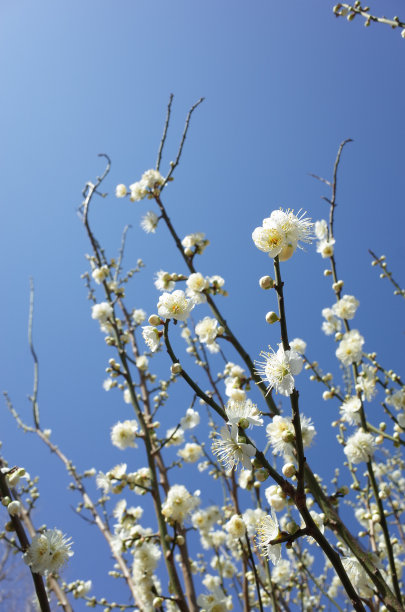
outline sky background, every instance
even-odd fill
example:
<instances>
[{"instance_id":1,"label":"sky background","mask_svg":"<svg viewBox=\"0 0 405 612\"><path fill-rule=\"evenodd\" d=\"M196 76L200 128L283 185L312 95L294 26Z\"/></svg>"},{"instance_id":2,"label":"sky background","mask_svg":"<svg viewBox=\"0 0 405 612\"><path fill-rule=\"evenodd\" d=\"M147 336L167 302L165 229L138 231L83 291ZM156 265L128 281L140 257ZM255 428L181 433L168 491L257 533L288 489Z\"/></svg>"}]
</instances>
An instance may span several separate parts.
<instances>
[{"instance_id":1,"label":"sky background","mask_svg":"<svg viewBox=\"0 0 405 612\"><path fill-rule=\"evenodd\" d=\"M201 273L223 275L230 297L219 299L222 312L253 357L279 341L278 330L265 324L264 313L275 308L275 295L258 289L258 278L272 271L272 261L252 245L251 232L278 206L307 210L314 220L327 216L328 187L310 177L309 172L330 179L339 142L349 137L355 140L344 149L339 175L335 231L338 272L345 283L345 292L356 296L361 304L354 324L366 338L365 350L375 350L386 367L403 368L404 329L403 302L370 265L369 247L386 258L403 285L404 237L404 41L398 32L378 24L365 29L360 18L351 23L333 16L333 2L316 0L265 1L209 0L202 2L151 0L3 1L0 6L0 208L1 298L0 306L1 390L7 390L16 408L30 422L32 367L27 340L29 277L35 278L34 342L40 361L40 406L42 423L81 470L94 466L105 471L122 460L140 467L129 451L122 453L110 445L109 430L116 421L132 417L118 394L103 392L104 369L110 356L96 323L92 319L81 275L87 268L88 241L77 213L86 181L93 180L105 169L97 153L109 153L113 166L103 188L111 197L94 200L90 216L96 235L111 257L117 254L124 225L130 224L125 264L130 269L141 256L147 266L127 291L129 306L155 312L158 294L153 285L153 274L160 269L181 273L185 271L163 225L155 235L145 235L139 228L140 217L153 205L114 198L115 184L133 182L154 165L170 93L175 94L172 121L161 172L175 156L188 108L203 95L206 99L193 118L182 161L163 197L178 234L204 231L211 243L198 264ZM66 491L67 477L39 442L18 431L3 402L0 435L6 460L42 477L36 522L56 526L73 537L75 554L64 574L65 580L92 578L97 596L102 596L105 580L101 572L110 568L108 553L98 534L69 510L78 501ZM325 371L336 370L334 342L321 333L321 309L334 303L329 280L323 277L324 262L311 246L283 265L289 334L307 340L309 357L317 359ZM302 373L299 382L303 412L314 420L319 434L309 456L312 466L321 464L327 479L335 465L327 461L337 432L329 426L338 414L338 405L321 401L321 390ZM173 410L179 419L188 407L191 394L178 382ZM372 9L391 17L404 9L401 1L372 2ZM168 361L162 354L157 360L163 372L167 371ZM121 591L114 583L107 588L117 599ZM375 424L382 420L375 402Z\"/></svg>"}]
</instances>

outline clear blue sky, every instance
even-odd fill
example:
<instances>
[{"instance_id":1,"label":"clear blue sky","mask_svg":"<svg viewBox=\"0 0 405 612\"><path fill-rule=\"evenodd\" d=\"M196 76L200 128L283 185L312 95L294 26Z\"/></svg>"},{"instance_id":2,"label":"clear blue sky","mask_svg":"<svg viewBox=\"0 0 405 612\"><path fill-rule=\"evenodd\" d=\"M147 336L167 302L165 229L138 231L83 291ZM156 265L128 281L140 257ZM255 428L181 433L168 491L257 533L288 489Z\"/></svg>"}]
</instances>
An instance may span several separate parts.
<instances>
[{"instance_id":1,"label":"clear blue sky","mask_svg":"<svg viewBox=\"0 0 405 612\"><path fill-rule=\"evenodd\" d=\"M166 205L180 234L203 230L212 242L201 261L200 272L224 276L230 297L222 301L222 310L255 359L267 345L278 342L277 332L266 325L263 314L275 306L270 295L259 290L256 279L270 271L271 260L254 248L250 233L276 207L304 208L316 220L328 213L321 196L329 195L327 187L307 175L312 172L330 179L338 144L347 137L355 139L344 151L340 172L336 226L338 267L347 293L356 295L361 303L355 324L366 337L366 350L377 350L382 362L392 368L403 362L403 303L370 265L367 249L386 254L390 265L404 283L404 64L405 40L388 28L336 19L332 12L333 2L316 0L283 2L230 0L195 2L154 0L2 1L0 8L0 75L1 79L0 148L0 234L2 299L0 305L1 389L8 390L17 409L30 420L28 396L32 386L32 365L26 341L30 275L36 284L35 343L40 360L40 394L41 420L81 469L93 466L105 470L132 456L111 447L108 430L117 420L131 417L119 398L101 389L108 351L93 320L80 275L87 269L84 255L90 248L77 214L83 185L103 171L97 153L108 152L114 165L104 187L112 196L94 203L92 216L95 232L112 257L117 252L123 225L131 223L126 260L129 268L141 256L148 267L133 287L130 305L154 312L158 295L150 279L157 269L185 272L163 228L154 236L145 236L138 225L149 204L117 200L113 194L116 183L132 183L154 165L169 94L175 93L173 120L163 170L175 154L188 107L202 95L207 98L194 117L181 165L165 194ZM103 580L96 570L109 566L108 557L98 564L105 545L82 543L90 529L70 512L64 473L35 439L29 440L17 429L3 406L0 430L5 458L41 476L37 522L59 527L73 536L76 553L64 578L92 578L98 595L103 595ZM284 265L290 335L306 339L309 353L327 370L333 366L332 342L320 333L321 309L334 303L328 282L322 275L324 265L312 246ZM319 387L307 384L301 374L303 411L316 421L319 436L309 458L316 467L336 435L329 425L338 408L321 401ZM398 14L403 3L387 0L383 5L387 16ZM184 389L177 392L182 414L190 401Z\"/></svg>"}]
</instances>

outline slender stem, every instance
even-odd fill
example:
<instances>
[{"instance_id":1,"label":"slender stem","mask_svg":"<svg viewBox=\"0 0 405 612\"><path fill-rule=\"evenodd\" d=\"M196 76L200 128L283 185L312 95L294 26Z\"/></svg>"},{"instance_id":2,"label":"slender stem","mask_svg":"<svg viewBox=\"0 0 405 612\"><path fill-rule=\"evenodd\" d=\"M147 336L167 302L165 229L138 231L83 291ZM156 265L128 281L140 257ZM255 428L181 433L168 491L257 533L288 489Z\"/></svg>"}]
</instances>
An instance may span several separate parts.
<instances>
[{"instance_id":1,"label":"slender stem","mask_svg":"<svg viewBox=\"0 0 405 612\"><path fill-rule=\"evenodd\" d=\"M28 333L28 339L30 351L32 355L34 363L34 375L33 392L31 398L33 409L33 415L35 427L39 429L39 408L37 399L38 397L39 371L39 366L37 356L34 348L32 336L33 324L34 298L34 285L33 280L34 279L30 278L30 301L29 310Z\"/></svg>"}]
</instances>

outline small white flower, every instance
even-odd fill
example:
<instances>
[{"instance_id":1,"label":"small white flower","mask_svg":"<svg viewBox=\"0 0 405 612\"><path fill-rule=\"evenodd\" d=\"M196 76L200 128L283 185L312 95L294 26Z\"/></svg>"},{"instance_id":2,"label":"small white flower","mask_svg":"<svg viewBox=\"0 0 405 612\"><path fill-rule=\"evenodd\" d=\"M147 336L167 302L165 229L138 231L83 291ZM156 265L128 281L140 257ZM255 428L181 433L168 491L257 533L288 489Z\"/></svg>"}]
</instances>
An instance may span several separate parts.
<instances>
[{"instance_id":1,"label":"small white flower","mask_svg":"<svg viewBox=\"0 0 405 612\"><path fill-rule=\"evenodd\" d=\"M250 444L239 442L238 425L232 425L230 430L225 426L222 427L220 431L221 438L214 441L212 445L212 452L217 455L220 462L223 463L227 471L232 470L240 461L245 469L251 469L251 463L250 459L256 454L256 449Z\"/></svg>"},{"instance_id":2,"label":"small white flower","mask_svg":"<svg viewBox=\"0 0 405 612\"><path fill-rule=\"evenodd\" d=\"M189 315L194 306L193 302L187 299L183 291L181 290L177 290L172 293L164 293L161 295L157 305L158 309L158 314L163 318L169 319L172 318L178 320L185 321Z\"/></svg>"},{"instance_id":3,"label":"small white flower","mask_svg":"<svg viewBox=\"0 0 405 612\"><path fill-rule=\"evenodd\" d=\"M345 333L336 352L337 358L347 367L353 363L359 363L362 358L362 348L364 343L364 339L357 330L352 330Z\"/></svg>"},{"instance_id":4,"label":"small white flower","mask_svg":"<svg viewBox=\"0 0 405 612\"><path fill-rule=\"evenodd\" d=\"M124 184L120 184L116 186L116 190L115 193L117 198L121 198L125 197L127 193L127 189L125 185Z\"/></svg>"},{"instance_id":5,"label":"small white flower","mask_svg":"<svg viewBox=\"0 0 405 612\"><path fill-rule=\"evenodd\" d=\"M172 427L174 428L169 428L166 433L166 439L168 440L167 445L168 446L177 446L181 445L184 441L184 431L179 427Z\"/></svg>"},{"instance_id":6,"label":"small white flower","mask_svg":"<svg viewBox=\"0 0 405 612\"><path fill-rule=\"evenodd\" d=\"M203 456L203 451L200 445L195 443L187 443L184 448L179 450L177 454L179 456L187 463L193 463L199 460Z\"/></svg>"},{"instance_id":7,"label":"small white flower","mask_svg":"<svg viewBox=\"0 0 405 612\"><path fill-rule=\"evenodd\" d=\"M159 217L153 211L149 211L142 217L140 225L143 230L147 233L155 233L159 221Z\"/></svg>"},{"instance_id":8,"label":"small white flower","mask_svg":"<svg viewBox=\"0 0 405 612\"><path fill-rule=\"evenodd\" d=\"M194 292L201 292L209 287L209 283L207 279L203 277L202 273L193 273L189 275L189 276L186 282L187 287Z\"/></svg>"},{"instance_id":9,"label":"small white flower","mask_svg":"<svg viewBox=\"0 0 405 612\"><path fill-rule=\"evenodd\" d=\"M185 416L181 418L180 423L181 426L183 430L192 429L198 425L200 421L200 417L199 413L191 408L188 408Z\"/></svg>"},{"instance_id":10,"label":"small white flower","mask_svg":"<svg viewBox=\"0 0 405 612\"><path fill-rule=\"evenodd\" d=\"M341 415L342 420L352 425L359 425L361 421L360 413L361 405L361 400L357 396L353 396L348 399L344 401L340 408Z\"/></svg>"},{"instance_id":11,"label":"small white flower","mask_svg":"<svg viewBox=\"0 0 405 612\"><path fill-rule=\"evenodd\" d=\"M32 540L31 544L24 555L24 561L30 566L33 573L44 574L47 572L56 572L66 563L69 557L73 555L71 548L71 539L64 536L60 530L56 529L50 529L41 534L36 535Z\"/></svg>"},{"instance_id":12,"label":"small white flower","mask_svg":"<svg viewBox=\"0 0 405 612\"><path fill-rule=\"evenodd\" d=\"M279 512L283 510L287 502L286 497L283 493L281 489L278 485L272 485L265 489L265 497L269 504L275 511Z\"/></svg>"},{"instance_id":13,"label":"small white flower","mask_svg":"<svg viewBox=\"0 0 405 612\"><path fill-rule=\"evenodd\" d=\"M197 506L199 505L200 501L198 497L189 493L185 486L176 484L171 487L169 491L166 499L162 506L162 514L168 519L183 524L184 521Z\"/></svg>"},{"instance_id":14,"label":"small white flower","mask_svg":"<svg viewBox=\"0 0 405 612\"><path fill-rule=\"evenodd\" d=\"M335 239L333 238L329 240L327 239L321 240L317 245L317 252L321 254L322 258L328 258L332 257L334 253L334 249Z\"/></svg>"},{"instance_id":15,"label":"small white flower","mask_svg":"<svg viewBox=\"0 0 405 612\"><path fill-rule=\"evenodd\" d=\"M95 268L92 272L92 276L96 283L100 284L108 277L109 271L108 267L105 265L99 268Z\"/></svg>"},{"instance_id":16,"label":"small white flower","mask_svg":"<svg viewBox=\"0 0 405 612\"><path fill-rule=\"evenodd\" d=\"M349 578L358 590L361 597L369 598L373 596L372 584L365 571L359 562L355 557L347 557L342 559L342 563L344 568L347 573Z\"/></svg>"},{"instance_id":17,"label":"small white flower","mask_svg":"<svg viewBox=\"0 0 405 612\"><path fill-rule=\"evenodd\" d=\"M359 301L353 296L348 295L344 295L337 303L333 305L332 309L335 315L341 318L341 319L350 320L354 318L357 309L359 305Z\"/></svg>"},{"instance_id":18,"label":"small white flower","mask_svg":"<svg viewBox=\"0 0 405 612\"><path fill-rule=\"evenodd\" d=\"M171 280L171 274L163 270L161 270L156 273L154 285L160 291L172 292L175 287L175 282Z\"/></svg>"},{"instance_id":19,"label":"small white flower","mask_svg":"<svg viewBox=\"0 0 405 612\"><path fill-rule=\"evenodd\" d=\"M109 303L105 302L101 302L92 306L92 318L98 320L102 324L107 323L109 319L113 319L113 308Z\"/></svg>"},{"instance_id":20,"label":"small white flower","mask_svg":"<svg viewBox=\"0 0 405 612\"><path fill-rule=\"evenodd\" d=\"M362 370L360 374L357 378L356 390L361 390L362 396L363 401L371 401L377 392L376 386L377 380L376 373L377 369L370 365L363 365Z\"/></svg>"},{"instance_id":21,"label":"small white flower","mask_svg":"<svg viewBox=\"0 0 405 612\"><path fill-rule=\"evenodd\" d=\"M111 440L113 445L122 450L128 447L135 447L137 446L135 442L138 425L135 420L127 420L123 422L119 422L111 428Z\"/></svg>"},{"instance_id":22,"label":"small white flower","mask_svg":"<svg viewBox=\"0 0 405 612\"><path fill-rule=\"evenodd\" d=\"M145 321L146 317L146 312L142 309L135 309L132 313L132 318L135 324L138 325L142 324Z\"/></svg>"},{"instance_id":23,"label":"small white flower","mask_svg":"<svg viewBox=\"0 0 405 612\"><path fill-rule=\"evenodd\" d=\"M232 537L240 539L245 535L246 530L246 526L242 517L238 514L234 514L228 522L224 526L225 529Z\"/></svg>"},{"instance_id":24,"label":"small white flower","mask_svg":"<svg viewBox=\"0 0 405 612\"><path fill-rule=\"evenodd\" d=\"M12 516L19 516L21 512L22 507L20 502L17 500L15 500L10 502L7 506L7 510L11 517Z\"/></svg>"},{"instance_id":25,"label":"small white flower","mask_svg":"<svg viewBox=\"0 0 405 612\"><path fill-rule=\"evenodd\" d=\"M225 411L228 418L228 424L235 425L239 425L244 428L253 426L254 425L259 426L263 425L263 420L260 416L260 413L257 407L250 399L240 401L236 401L230 398L225 408Z\"/></svg>"},{"instance_id":26,"label":"small white flower","mask_svg":"<svg viewBox=\"0 0 405 612\"><path fill-rule=\"evenodd\" d=\"M305 212L300 216L296 215L290 210L284 211L280 209L272 212L269 218L264 219L261 227L256 228L252 234L252 238L257 248L268 253L270 257L275 257L278 255L281 261L285 261L290 258L298 245L299 241L307 242L311 242L313 225L309 218L304 218Z\"/></svg>"},{"instance_id":27,"label":"small white flower","mask_svg":"<svg viewBox=\"0 0 405 612\"><path fill-rule=\"evenodd\" d=\"M270 544L270 542L278 538L280 533L278 522L274 512L272 509L272 516L266 515L262 521L258 530L257 536L257 543L260 549L262 555L270 559L273 565L277 565L281 558L281 544L273 543L275 544Z\"/></svg>"},{"instance_id":28,"label":"small white flower","mask_svg":"<svg viewBox=\"0 0 405 612\"><path fill-rule=\"evenodd\" d=\"M321 241L327 239L328 235L328 225L326 220L322 219L323 220L316 221L314 227L315 235L317 239Z\"/></svg>"},{"instance_id":29,"label":"small white flower","mask_svg":"<svg viewBox=\"0 0 405 612\"><path fill-rule=\"evenodd\" d=\"M195 331L199 338L200 342L208 344L214 343L217 336L218 330L218 321L212 317L206 316L205 318L198 322L195 328Z\"/></svg>"},{"instance_id":30,"label":"small white flower","mask_svg":"<svg viewBox=\"0 0 405 612\"><path fill-rule=\"evenodd\" d=\"M327 320L322 323L322 331L327 335L332 335L341 330L341 322L335 315L331 308L324 308L322 311L322 316Z\"/></svg>"},{"instance_id":31,"label":"small white flower","mask_svg":"<svg viewBox=\"0 0 405 612\"><path fill-rule=\"evenodd\" d=\"M133 202L137 201L141 201L147 194L147 190L140 180L139 181L134 183L129 186L130 192L130 200Z\"/></svg>"},{"instance_id":32,"label":"small white flower","mask_svg":"<svg viewBox=\"0 0 405 612\"><path fill-rule=\"evenodd\" d=\"M293 392L295 383L294 376L300 373L302 368L302 359L296 351L292 350L285 351L281 343L277 352L269 347L271 352L262 351L260 355L266 359L262 362L255 362L263 368L261 370L257 370L257 374L261 375L263 382L268 383L268 392L274 387L276 391L288 397Z\"/></svg>"},{"instance_id":33,"label":"small white flower","mask_svg":"<svg viewBox=\"0 0 405 612\"><path fill-rule=\"evenodd\" d=\"M347 441L344 451L350 462L355 464L363 462L369 462L374 453L375 441L373 436L360 428L356 433L351 436Z\"/></svg>"},{"instance_id":34,"label":"small white flower","mask_svg":"<svg viewBox=\"0 0 405 612\"><path fill-rule=\"evenodd\" d=\"M297 353L301 355L305 353L307 347L307 343L303 340L299 338L294 338L290 343L290 348L296 352Z\"/></svg>"},{"instance_id":35,"label":"small white flower","mask_svg":"<svg viewBox=\"0 0 405 612\"><path fill-rule=\"evenodd\" d=\"M152 326L142 326L142 335L145 342L149 349L154 352L159 348L160 344L160 340L161 334L157 328Z\"/></svg>"}]
</instances>

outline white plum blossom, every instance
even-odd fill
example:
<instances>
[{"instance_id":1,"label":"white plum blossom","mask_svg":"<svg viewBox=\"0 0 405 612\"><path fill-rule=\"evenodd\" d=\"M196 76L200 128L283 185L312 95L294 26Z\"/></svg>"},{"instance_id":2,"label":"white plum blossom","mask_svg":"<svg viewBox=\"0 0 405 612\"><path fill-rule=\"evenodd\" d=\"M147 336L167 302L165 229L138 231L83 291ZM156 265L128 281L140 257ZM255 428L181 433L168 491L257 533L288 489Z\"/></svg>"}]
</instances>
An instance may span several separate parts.
<instances>
[{"instance_id":1,"label":"white plum blossom","mask_svg":"<svg viewBox=\"0 0 405 612\"><path fill-rule=\"evenodd\" d=\"M94 280L97 284L101 284L108 276L109 275L109 271L108 266L104 265L103 266L95 268L92 272L92 276Z\"/></svg>"},{"instance_id":2,"label":"white plum blossom","mask_svg":"<svg viewBox=\"0 0 405 612\"><path fill-rule=\"evenodd\" d=\"M122 450L123 450L129 447L135 447L137 446L135 442L138 426L137 421L133 420L125 420L127 421L119 422L111 428L111 440L113 445Z\"/></svg>"},{"instance_id":3,"label":"white plum blossom","mask_svg":"<svg viewBox=\"0 0 405 612\"><path fill-rule=\"evenodd\" d=\"M291 564L288 560L284 559L280 559L277 565L273 568L271 576L272 581L276 583L279 587L285 587L288 583L292 576Z\"/></svg>"},{"instance_id":4,"label":"white plum blossom","mask_svg":"<svg viewBox=\"0 0 405 612\"><path fill-rule=\"evenodd\" d=\"M177 290L172 293L164 293L161 295L157 305L158 309L158 314L163 318L169 319L171 318L182 321L186 320L194 306L193 302L185 297L185 293L181 290Z\"/></svg>"},{"instance_id":5,"label":"white plum blossom","mask_svg":"<svg viewBox=\"0 0 405 612\"><path fill-rule=\"evenodd\" d=\"M280 533L278 522L274 512L272 509L272 516L266 515L262 521L258 530L257 537L257 543L260 549L262 555L270 559L273 565L277 565L281 558L281 544L273 543L275 544L270 544L271 541L275 540L279 537Z\"/></svg>"},{"instance_id":6,"label":"white plum blossom","mask_svg":"<svg viewBox=\"0 0 405 612\"><path fill-rule=\"evenodd\" d=\"M292 456L294 447L295 437L294 427L290 418L283 417L279 415L275 415L272 420L272 422L267 425L266 432L270 443L273 449L274 453L282 455L289 459ZM316 432L311 420L302 414L300 415L301 426L301 432L304 447L309 447Z\"/></svg>"},{"instance_id":7,"label":"white plum blossom","mask_svg":"<svg viewBox=\"0 0 405 612\"><path fill-rule=\"evenodd\" d=\"M277 485L272 485L265 489L265 497L269 504L275 511L279 512L283 510L287 502L286 497L283 493L281 488Z\"/></svg>"},{"instance_id":8,"label":"white plum blossom","mask_svg":"<svg viewBox=\"0 0 405 612\"><path fill-rule=\"evenodd\" d=\"M71 548L71 539L63 535L62 531L55 528L47 530L42 533L35 536L32 540L31 544L24 555L24 562L30 566L32 572L38 574L44 574L48 572L57 572L67 562L69 557L73 555Z\"/></svg>"},{"instance_id":9,"label":"white plum blossom","mask_svg":"<svg viewBox=\"0 0 405 612\"><path fill-rule=\"evenodd\" d=\"M246 526L249 536L252 537L256 532L263 520L266 516L266 512L260 508L253 509L249 507L243 514L242 516Z\"/></svg>"},{"instance_id":10,"label":"white plum blossom","mask_svg":"<svg viewBox=\"0 0 405 612\"><path fill-rule=\"evenodd\" d=\"M294 338L290 343L290 348L293 350L297 353L301 355L305 353L307 347L307 343L303 340L299 338Z\"/></svg>"},{"instance_id":11,"label":"white plum blossom","mask_svg":"<svg viewBox=\"0 0 405 612\"><path fill-rule=\"evenodd\" d=\"M377 381L376 372L377 370L374 366L362 364L362 369L357 379L356 390L361 392L363 401L371 401L377 392L376 385Z\"/></svg>"},{"instance_id":12,"label":"white plum blossom","mask_svg":"<svg viewBox=\"0 0 405 612\"><path fill-rule=\"evenodd\" d=\"M92 318L99 321L101 325L108 322L108 320L113 318L113 308L109 303L105 302L101 302L93 305L92 308Z\"/></svg>"},{"instance_id":13,"label":"white plum blossom","mask_svg":"<svg viewBox=\"0 0 405 612\"><path fill-rule=\"evenodd\" d=\"M385 400L387 404L392 406L398 411L405 410L405 387L403 387L403 388L387 396Z\"/></svg>"},{"instance_id":14,"label":"white plum blossom","mask_svg":"<svg viewBox=\"0 0 405 612\"><path fill-rule=\"evenodd\" d=\"M334 248L335 240L336 239L332 238L330 239L326 239L322 240L317 243L317 252L321 254L322 258L328 258L332 257L334 253Z\"/></svg>"},{"instance_id":15,"label":"white plum blossom","mask_svg":"<svg viewBox=\"0 0 405 612\"><path fill-rule=\"evenodd\" d=\"M164 180L159 171L152 169L147 171L142 175L141 180L130 185L130 201L139 201L146 197L149 194L154 192L159 186L163 184Z\"/></svg>"},{"instance_id":16,"label":"white plum blossom","mask_svg":"<svg viewBox=\"0 0 405 612\"><path fill-rule=\"evenodd\" d=\"M238 514L234 514L228 522L224 526L225 530L234 538L242 538L245 534L246 530L246 526L242 517Z\"/></svg>"},{"instance_id":17,"label":"white plum blossom","mask_svg":"<svg viewBox=\"0 0 405 612\"><path fill-rule=\"evenodd\" d=\"M226 612L232 609L232 597L224 594L220 587L216 587L208 594L200 594L197 599L197 603L200 608L202 612Z\"/></svg>"},{"instance_id":18,"label":"white plum blossom","mask_svg":"<svg viewBox=\"0 0 405 612\"><path fill-rule=\"evenodd\" d=\"M135 363L137 368L142 371L146 371L148 368L149 361L147 357L145 355L141 355L137 357Z\"/></svg>"},{"instance_id":19,"label":"white plum blossom","mask_svg":"<svg viewBox=\"0 0 405 612\"><path fill-rule=\"evenodd\" d=\"M125 197L127 193L127 189L125 185L124 184L120 184L116 186L116 188L115 193L117 198L121 198Z\"/></svg>"},{"instance_id":20,"label":"white plum blossom","mask_svg":"<svg viewBox=\"0 0 405 612\"><path fill-rule=\"evenodd\" d=\"M303 362L299 354L293 350L285 350L280 342L277 353L269 346L270 352L261 351L260 356L266 358L261 362L256 362L256 364L262 366L262 370L257 370L257 374L261 375L263 382L268 383L268 392L273 388L282 395L289 396L293 392L295 384L294 376L300 373L302 368Z\"/></svg>"},{"instance_id":21,"label":"white plum blossom","mask_svg":"<svg viewBox=\"0 0 405 612\"><path fill-rule=\"evenodd\" d=\"M192 429L198 425L200 421L200 417L199 413L191 408L188 408L185 416L181 418L180 423L181 426L183 430Z\"/></svg>"},{"instance_id":22,"label":"white plum blossom","mask_svg":"<svg viewBox=\"0 0 405 612\"><path fill-rule=\"evenodd\" d=\"M215 341L217 337L218 333L218 323L217 319L207 316L196 324L195 331L199 338L200 342L206 344L208 349L212 352L214 346L214 352L218 352L219 346Z\"/></svg>"},{"instance_id":23,"label":"white plum blossom","mask_svg":"<svg viewBox=\"0 0 405 612\"><path fill-rule=\"evenodd\" d=\"M360 303L354 296L348 295L344 295L337 303L333 305L332 310L335 315L342 319L349 320L353 319L355 315L357 309Z\"/></svg>"},{"instance_id":24,"label":"white plum blossom","mask_svg":"<svg viewBox=\"0 0 405 612\"><path fill-rule=\"evenodd\" d=\"M362 358L362 350L364 342L364 339L356 329L355 329L345 333L336 351L336 355L343 365L347 367L353 363L359 363Z\"/></svg>"},{"instance_id":25,"label":"white plum blossom","mask_svg":"<svg viewBox=\"0 0 405 612\"><path fill-rule=\"evenodd\" d=\"M200 292L202 292L209 287L209 282L200 272L190 274L186 282L187 288L187 295L193 298L197 301L206 301L206 296ZM201 295L195 295L199 293Z\"/></svg>"},{"instance_id":26,"label":"white plum blossom","mask_svg":"<svg viewBox=\"0 0 405 612\"><path fill-rule=\"evenodd\" d=\"M344 452L351 463L355 464L363 462L369 462L374 453L375 440L371 433L366 432L362 429L359 429L356 433L349 437L344 448Z\"/></svg>"},{"instance_id":27,"label":"white plum blossom","mask_svg":"<svg viewBox=\"0 0 405 612\"><path fill-rule=\"evenodd\" d=\"M225 407L225 411L228 418L228 424L241 426L242 428L251 427L254 425L259 426L263 425L263 420L260 415L257 405L252 403L250 399L239 401L237 401L230 399Z\"/></svg>"},{"instance_id":28,"label":"white plum blossom","mask_svg":"<svg viewBox=\"0 0 405 612\"><path fill-rule=\"evenodd\" d=\"M341 416L342 420L346 422L351 425L359 425L361 421L360 413L361 405L361 400L356 396L352 396L344 401L340 408Z\"/></svg>"},{"instance_id":29,"label":"white plum blossom","mask_svg":"<svg viewBox=\"0 0 405 612\"><path fill-rule=\"evenodd\" d=\"M142 217L140 225L143 230L147 233L155 233L159 220L159 218L154 211L149 211Z\"/></svg>"},{"instance_id":30,"label":"white plum blossom","mask_svg":"<svg viewBox=\"0 0 405 612\"><path fill-rule=\"evenodd\" d=\"M166 433L166 437L168 441L166 446L177 446L181 445L184 441L184 431L179 427L173 427L168 429Z\"/></svg>"},{"instance_id":31,"label":"white plum blossom","mask_svg":"<svg viewBox=\"0 0 405 612\"><path fill-rule=\"evenodd\" d=\"M212 447L213 453L217 455L220 462L223 463L227 471L231 470L237 466L240 461L245 469L251 469L251 459L256 453L256 449L250 444L239 441L238 425L232 425L230 430L225 426L222 427L220 431L221 439L214 440Z\"/></svg>"},{"instance_id":32,"label":"white plum blossom","mask_svg":"<svg viewBox=\"0 0 405 612\"><path fill-rule=\"evenodd\" d=\"M322 311L322 315L325 319L322 325L322 331L327 335L331 335L336 333L340 331L342 325L340 320L335 316L334 311L330 308L324 308Z\"/></svg>"},{"instance_id":33,"label":"white plum blossom","mask_svg":"<svg viewBox=\"0 0 405 612\"><path fill-rule=\"evenodd\" d=\"M257 248L262 251L268 253L270 257L274 257L279 256L281 262L290 258L297 247L299 241L307 242L311 242L313 225L309 219L304 217L305 213L300 216L295 215L291 210L284 211L280 209L272 212L269 218L264 219L261 227L257 227L252 234L252 238Z\"/></svg>"},{"instance_id":34,"label":"white plum blossom","mask_svg":"<svg viewBox=\"0 0 405 612\"><path fill-rule=\"evenodd\" d=\"M172 279L172 275L164 270L161 270L156 273L154 285L160 291L172 292L175 287L175 283Z\"/></svg>"},{"instance_id":35,"label":"white plum blossom","mask_svg":"<svg viewBox=\"0 0 405 612\"><path fill-rule=\"evenodd\" d=\"M353 584L358 590L361 597L367 598L372 597L373 593L372 584L365 571L358 560L354 557L347 557L342 559L342 563L344 568Z\"/></svg>"},{"instance_id":36,"label":"white plum blossom","mask_svg":"<svg viewBox=\"0 0 405 612\"><path fill-rule=\"evenodd\" d=\"M196 509L200 502L199 497L195 495L191 495L184 485L175 484L170 488L165 501L162 506L162 513L168 520L182 524L187 517Z\"/></svg>"},{"instance_id":37,"label":"white plum blossom","mask_svg":"<svg viewBox=\"0 0 405 612\"><path fill-rule=\"evenodd\" d=\"M157 351L160 345L161 332L155 327L151 326L142 326L142 336L145 342L149 349L153 352Z\"/></svg>"},{"instance_id":38,"label":"white plum blossom","mask_svg":"<svg viewBox=\"0 0 405 612\"><path fill-rule=\"evenodd\" d=\"M180 457L187 463L193 463L199 460L203 456L203 452L202 448L199 444L195 443L187 443L184 448L179 450L177 454Z\"/></svg>"},{"instance_id":39,"label":"white plum blossom","mask_svg":"<svg viewBox=\"0 0 405 612\"><path fill-rule=\"evenodd\" d=\"M209 241L205 238L205 234L201 232L195 232L197 233L190 234L184 237L182 241L182 245L185 251L186 250L195 248L195 251L201 254L209 243Z\"/></svg>"},{"instance_id":40,"label":"white plum blossom","mask_svg":"<svg viewBox=\"0 0 405 612\"><path fill-rule=\"evenodd\" d=\"M314 229L316 238L321 241L327 239L328 235L328 225L326 220L325 219L321 219L321 220L315 222Z\"/></svg>"},{"instance_id":41,"label":"white plum blossom","mask_svg":"<svg viewBox=\"0 0 405 612\"><path fill-rule=\"evenodd\" d=\"M145 321L146 317L146 312L142 309L134 309L132 313L132 318L135 324L138 325L142 324Z\"/></svg>"}]
</instances>

